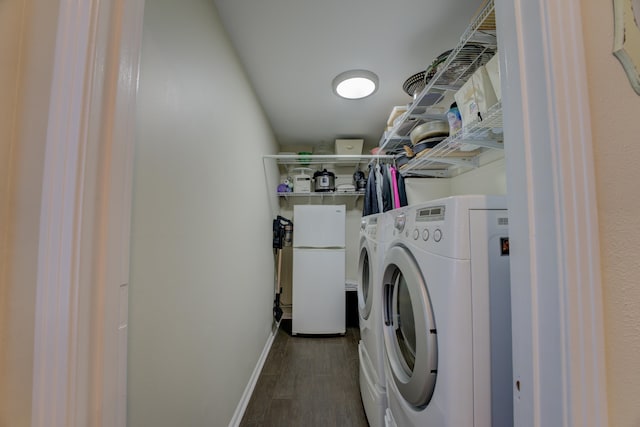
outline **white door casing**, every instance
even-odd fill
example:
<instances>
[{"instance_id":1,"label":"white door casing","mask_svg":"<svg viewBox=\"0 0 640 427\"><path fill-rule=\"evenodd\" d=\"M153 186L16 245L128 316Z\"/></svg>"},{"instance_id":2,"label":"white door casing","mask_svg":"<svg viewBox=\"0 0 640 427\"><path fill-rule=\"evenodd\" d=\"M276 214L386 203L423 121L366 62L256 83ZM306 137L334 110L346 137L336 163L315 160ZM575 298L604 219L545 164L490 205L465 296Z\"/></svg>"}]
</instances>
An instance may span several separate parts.
<instances>
[{"instance_id":1,"label":"white door casing","mask_svg":"<svg viewBox=\"0 0 640 427\"><path fill-rule=\"evenodd\" d=\"M520 389L514 384L516 426L583 425L603 426L607 424L600 275L593 166L579 0L496 0L502 63L511 244L514 341L514 370ZM85 425L80 417L91 415L91 425L124 425L122 383L122 329L126 329L125 303L128 263L128 207L131 184L131 145L135 135L132 125L142 16L144 0L68 0L61 3L44 178L39 262L34 371L33 425L62 426ZM86 168L95 141L89 138L98 128L102 144L98 170ZM83 351L82 324L88 320L94 326L90 352ZM91 408L83 413L80 395L83 386L92 393ZM90 294L93 310L84 310L82 292ZM118 58L118 65L101 67L100 58ZM106 91L102 92L93 87L103 71ZM88 253L92 254L90 275L82 267ZM116 358L110 346L120 340ZM85 275L101 279L87 284ZM105 422L113 415L118 424ZM96 374L87 380L88 371Z\"/></svg>"},{"instance_id":2,"label":"white door casing","mask_svg":"<svg viewBox=\"0 0 640 427\"><path fill-rule=\"evenodd\" d=\"M79 276L81 252L80 237L83 224L83 186L85 178L86 124L87 120L85 82L89 80L87 67L92 27L92 2L61 2L57 29L56 52L50 101L44 165L37 276L32 415L32 426L64 426L69 424L75 410L75 401L77 373L74 367L79 365L78 336L78 297L81 286Z\"/></svg>"},{"instance_id":3,"label":"white door casing","mask_svg":"<svg viewBox=\"0 0 640 427\"><path fill-rule=\"evenodd\" d=\"M45 156L38 267L32 418L32 426L126 426L126 343L129 242L136 92L144 0L70 0L61 2L57 26L58 30Z\"/></svg>"},{"instance_id":4,"label":"white door casing","mask_svg":"<svg viewBox=\"0 0 640 427\"><path fill-rule=\"evenodd\" d=\"M607 398L605 377L603 321L596 198L580 4L579 0L554 1L550 0L496 0L503 90L504 123L510 229L514 367L514 400L515 426L607 426Z\"/></svg>"}]
</instances>

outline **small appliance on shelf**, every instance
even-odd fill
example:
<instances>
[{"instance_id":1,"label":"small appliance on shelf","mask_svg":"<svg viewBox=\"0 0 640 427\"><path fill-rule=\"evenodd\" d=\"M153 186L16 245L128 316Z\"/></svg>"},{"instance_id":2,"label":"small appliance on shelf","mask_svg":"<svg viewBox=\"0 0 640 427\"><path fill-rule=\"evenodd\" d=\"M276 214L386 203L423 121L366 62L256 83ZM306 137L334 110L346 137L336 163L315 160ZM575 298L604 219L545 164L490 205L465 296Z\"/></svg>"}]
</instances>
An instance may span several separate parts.
<instances>
[{"instance_id":1,"label":"small appliance on shelf","mask_svg":"<svg viewBox=\"0 0 640 427\"><path fill-rule=\"evenodd\" d=\"M305 172L312 170L308 168L295 168L294 171L299 171L299 173L293 176L293 193L311 193L311 176Z\"/></svg>"},{"instance_id":2,"label":"small appliance on shelf","mask_svg":"<svg viewBox=\"0 0 640 427\"><path fill-rule=\"evenodd\" d=\"M325 170L315 172L313 177L314 181L314 192L322 192L335 191L335 174L324 169Z\"/></svg>"}]
</instances>

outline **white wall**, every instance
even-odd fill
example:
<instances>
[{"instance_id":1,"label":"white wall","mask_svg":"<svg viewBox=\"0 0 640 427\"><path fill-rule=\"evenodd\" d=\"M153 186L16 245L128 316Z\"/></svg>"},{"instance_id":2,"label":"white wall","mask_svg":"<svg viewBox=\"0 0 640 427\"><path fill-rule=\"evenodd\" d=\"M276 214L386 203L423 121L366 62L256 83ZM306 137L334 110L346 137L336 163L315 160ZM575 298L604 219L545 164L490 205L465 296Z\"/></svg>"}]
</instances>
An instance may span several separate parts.
<instances>
[{"instance_id":1,"label":"white wall","mask_svg":"<svg viewBox=\"0 0 640 427\"><path fill-rule=\"evenodd\" d=\"M222 28L212 2L207 0L146 0L138 107L138 137L134 178L129 333L128 425L132 427L227 426L271 331L273 283L274 274L271 247L271 220L262 155L276 153L276 146L269 127Z\"/></svg>"},{"instance_id":2,"label":"white wall","mask_svg":"<svg viewBox=\"0 0 640 427\"><path fill-rule=\"evenodd\" d=\"M58 6L58 0L5 0L0 3L0 50L2 57L0 64L0 165L0 426L31 426L31 418L34 323L39 230L43 164L52 73Z\"/></svg>"},{"instance_id":3,"label":"white wall","mask_svg":"<svg viewBox=\"0 0 640 427\"><path fill-rule=\"evenodd\" d=\"M595 158L604 301L609 415L609 425L619 427L637 427L640 423L640 308L640 287L637 282L640 272L640 194L637 187L640 180L640 121L637 116L640 109L640 96L635 94L618 60L612 55L613 37L613 2L586 1L582 3L584 35L585 41Z\"/></svg>"},{"instance_id":4,"label":"white wall","mask_svg":"<svg viewBox=\"0 0 640 427\"><path fill-rule=\"evenodd\" d=\"M477 168L451 178L428 179L420 178L409 178L405 180L409 204L416 204L439 198L455 195L477 194L496 195L506 195L506 183L505 160L503 157Z\"/></svg>"},{"instance_id":5,"label":"white wall","mask_svg":"<svg viewBox=\"0 0 640 427\"><path fill-rule=\"evenodd\" d=\"M452 195L477 194L502 195L506 195L506 179L505 162L504 157L500 159L487 164L455 177L451 178L451 189Z\"/></svg>"},{"instance_id":6,"label":"white wall","mask_svg":"<svg viewBox=\"0 0 640 427\"><path fill-rule=\"evenodd\" d=\"M451 178L405 178L405 186L407 194L407 201L409 205L414 205L445 197L451 196Z\"/></svg>"}]
</instances>

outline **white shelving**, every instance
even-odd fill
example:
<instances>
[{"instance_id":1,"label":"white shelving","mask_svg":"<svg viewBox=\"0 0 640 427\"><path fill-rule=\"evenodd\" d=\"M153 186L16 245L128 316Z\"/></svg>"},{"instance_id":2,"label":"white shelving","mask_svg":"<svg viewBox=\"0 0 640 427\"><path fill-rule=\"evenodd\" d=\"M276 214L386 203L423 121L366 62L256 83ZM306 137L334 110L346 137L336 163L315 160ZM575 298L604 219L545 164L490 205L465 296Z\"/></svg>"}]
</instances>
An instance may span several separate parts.
<instances>
[{"instance_id":1,"label":"white shelving","mask_svg":"<svg viewBox=\"0 0 640 427\"><path fill-rule=\"evenodd\" d=\"M357 168L362 166L366 166L369 162L377 160L380 161L393 161L394 157L390 155L310 155L288 154L283 154L279 155L264 155L265 159L274 159L278 165L285 165L290 170L296 168L315 166L320 169L329 166L340 166Z\"/></svg>"},{"instance_id":2,"label":"white shelving","mask_svg":"<svg viewBox=\"0 0 640 427\"><path fill-rule=\"evenodd\" d=\"M280 154L276 155L267 155L263 156L263 162L271 161L276 163L280 168L281 175L292 175L296 169L304 168L314 170L320 170L327 169L332 170L341 175L352 175L357 169L367 173L367 167L369 163L374 161L385 162L394 162L394 156L388 155L311 155L289 154ZM326 199L332 200L336 198L346 197L352 199L357 199L365 194L363 191L354 191L342 192L338 191L316 192L308 193L276 192L277 196L284 199L294 198L298 199L319 200L322 202ZM274 190L277 188L277 184L271 188Z\"/></svg>"},{"instance_id":3,"label":"white shelving","mask_svg":"<svg viewBox=\"0 0 640 427\"><path fill-rule=\"evenodd\" d=\"M462 36L459 42L413 102L398 122L382 136L379 144L383 151L397 151L405 145L411 145L409 135L414 128L430 120L446 120L446 115L433 111L433 106L443 100L447 94L457 91L468 79L478 67L485 64L497 51L497 43L494 1L490 0L478 14ZM503 155L502 118L502 104L498 103L485 113L482 121L477 121L466 125L457 133L449 137L434 147L419 153L400 169L401 173L406 176L424 176L447 177L458 175Z\"/></svg>"},{"instance_id":4,"label":"white shelving","mask_svg":"<svg viewBox=\"0 0 640 427\"><path fill-rule=\"evenodd\" d=\"M364 191L351 191L345 192L333 191L331 192L315 192L305 193L283 192L277 192L277 195L286 199L291 197L300 199L304 198L315 199L320 199L322 202L325 199L334 199L342 197L357 198L364 196Z\"/></svg>"}]
</instances>

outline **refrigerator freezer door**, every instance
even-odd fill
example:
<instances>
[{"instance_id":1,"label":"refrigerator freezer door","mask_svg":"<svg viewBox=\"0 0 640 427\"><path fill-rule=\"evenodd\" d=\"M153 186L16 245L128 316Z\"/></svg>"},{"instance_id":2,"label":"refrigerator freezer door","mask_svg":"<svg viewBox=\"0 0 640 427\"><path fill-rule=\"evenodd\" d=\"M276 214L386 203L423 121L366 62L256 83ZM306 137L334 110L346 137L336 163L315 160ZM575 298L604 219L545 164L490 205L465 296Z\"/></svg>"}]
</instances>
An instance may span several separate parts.
<instances>
[{"instance_id":1,"label":"refrigerator freezer door","mask_svg":"<svg viewBox=\"0 0 640 427\"><path fill-rule=\"evenodd\" d=\"M293 247L318 248L341 248L345 247L345 227L346 209L345 205L295 205L293 219L294 224L293 241Z\"/></svg>"},{"instance_id":2,"label":"refrigerator freezer door","mask_svg":"<svg viewBox=\"0 0 640 427\"><path fill-rule=\"evenodd\" d=\"M345 334L345 249L303 249L293 248L293 283L292 334Z\"/></svg>"}]
</instances>

